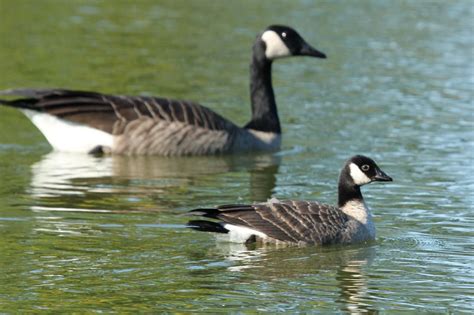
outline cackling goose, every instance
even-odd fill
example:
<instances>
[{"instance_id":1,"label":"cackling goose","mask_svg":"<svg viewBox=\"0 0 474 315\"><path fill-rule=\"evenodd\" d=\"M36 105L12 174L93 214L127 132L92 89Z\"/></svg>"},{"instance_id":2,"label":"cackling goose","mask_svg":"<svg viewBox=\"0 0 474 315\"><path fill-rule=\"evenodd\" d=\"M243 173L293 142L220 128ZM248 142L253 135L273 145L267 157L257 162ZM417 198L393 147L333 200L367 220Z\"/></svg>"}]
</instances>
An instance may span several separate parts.
<instances>
[{"instance_id":1,"label":"cackling goose","mask_svg":"<svg viewBox=\"0 0 474 315\"><path fill-rule=\"evenodd\" d=\"M329 244L347 244L366 241L375 239L375 228L370 211L363 199L360 187L374 181L392 181L392 179L381 170L372 159L360 155L356 155L349 159L341 170L338 187L338 207L311 201L280 201L273 198L264 203L258 203L250 205L237 204L233 205L224 205L213 208L196 209L189 212L189 214L219 220L218 222L203 220L192 220L188 222L188 226L196 230L220 233L226 234L228 241L245 243L259 241L265 243L283 243L303 245L308 244L324 245Z\"/></svg>"}]
</instances>

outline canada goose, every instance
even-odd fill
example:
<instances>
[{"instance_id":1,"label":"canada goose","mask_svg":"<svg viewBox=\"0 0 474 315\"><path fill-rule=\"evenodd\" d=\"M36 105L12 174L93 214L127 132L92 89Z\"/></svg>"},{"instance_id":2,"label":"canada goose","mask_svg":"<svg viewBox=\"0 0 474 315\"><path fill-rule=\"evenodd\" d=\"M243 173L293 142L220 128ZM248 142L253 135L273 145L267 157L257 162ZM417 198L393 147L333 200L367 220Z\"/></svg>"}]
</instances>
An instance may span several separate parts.
<instances>
[{"instance_id":1,"label":"canada goose","mask_svg":"<svg viewBox=\"0 0 474 315\"><path fill-rule=\"evenodd\" d=\"M271 66L275 59L292 56L307 56L321 58L327 57L312 47L293 29L287 26L273 25L265 29L257 38L253 46L253 54L250 69L250 83L252 118L244 127L239 127L206 107L192 102L157 97L108 95L95 92L76 91L61 89L16 89L0 92L4 95L15 95L23 97L15 100L0 100L0 104L19 108L40 130L55 150L62 151L92 153L107 153L133 155L199 155L263 150L269 151L278 149L281 142L281 131L271 79Z\"/></svg>"},{"instance_id":2,"label":"canada goose","mask_svg":"<svg viewBox=\"0 0 474 315\"><path fill-rule=\"evenodd\" d=\"M370 211L364 201L360 187L374 181L392 181L392 179L381 170L372 159L361 155L356 155L349 159L341 170L338 187L338 207L311 201L280 201L274 198L266 202L249 205L238 204L234 205L223 205L216 208L208 208L191 210L189 214L220 220L218 222L203 220L192 220L188 222L188 226L196 230L221 233L225 233L228 241L245 243L259 241L266 243L291 243L300 245L311 244L325 245L330 244L346 244L366 241L375 239L375 228Z\"/></svg>"}]
</instances>

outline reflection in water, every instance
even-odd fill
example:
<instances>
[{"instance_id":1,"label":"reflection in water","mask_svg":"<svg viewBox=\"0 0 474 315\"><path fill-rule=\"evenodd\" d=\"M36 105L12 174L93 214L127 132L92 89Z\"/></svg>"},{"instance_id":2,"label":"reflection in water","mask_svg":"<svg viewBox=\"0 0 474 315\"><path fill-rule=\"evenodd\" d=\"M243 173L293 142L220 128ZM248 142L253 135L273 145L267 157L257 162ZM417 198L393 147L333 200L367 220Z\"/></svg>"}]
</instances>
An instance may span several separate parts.
<instances>
[{"instance_id":1,"label":"reflection in water","mask_svg":"<svg viewBox=\"0 0 474 315\"><path fill-rule=\"evenodd\" d=\"M117 198L117 194L125 193L138 198L155 193L158 198L159 206L165 207L173 199L184 200L182 195L190 187L194 186L199 179L204 178L208 181L216 181L218 175L230 172L248 173L250 198L259 202L270 198L276 183L276 176L280 162L280 157L272 154L244 155L238 156L196 157L169 158L161 157L138 157L116 156L95 157L88 155L57 152L51 152L32 166L31 192L33 196L44 201L53 198L56 202L62 198L69 201L73 198L92 200L111 198ZM37 206L36 210L42 210L41 206ZM181 198L172 198L178 195Z\"/></svg>"},{"instance_id":2,"label":"reflection in water","mask_svg":"<svg viewBox=\"0 0 474 315\"><path fill-rule=\"evenodd\" d=\"M42 160L32 165L31 192L35 197L48 197L60 195L77 194L82 194L88 187L74 185L73 180L81 179L107 177L111 176L111 171L113 166L111 158L105 158L101 159L86 155L73 154L54 152L54 151L43 156Z\"/></svg>"},{"instance_id":3,"label":"reflection in water","mask_svg":"<svg viewBox=\"0 0 474 315\"><path fill-rule=\"evenodd\" d=\"M95 157L89 155L51 152L31 167L32 173L30 191L35 201L29 208L35 212L36 226L35 231L59 236L72 235L93 236L102 234L104 229L114 228L123 229L123 221L134 220L129 217L115 218L111 213L146 212L160 210L159 215L147 218L153 222L159 222L161 226L174 223L175 215L166 215L171 211L188 206L194 199L199 200L199 194L202 184L219 187L215 194L219 199L227 190L218 183L231 172L234 180L236 174L240 175L236 178L238 190L248 186L250 197L265 200L270 197L275 186L280 158L271 154L257 155L248 155L237 157L198 157L180 158L115 156ZM74 219L74 214L65 214L81 212L83 216L91 212L95 219L86 221ZM47 212L54 211L55 215ZM236 185L232 181L229 185ZM194 190L198 192L189 193Z\"/></svg>"},{"instance_id":4,"label":"reflection in water","mask_svg":"<svg viewBox=\"0 0 474 315\"><path fill-rule=\"evenodd\" d=\"M337 271L336 278L340 284L340 296L338 300L340 302L345 306L345 311L351 314L374 313L378 312L367 302L369 294L368 289L367 277L363 272L363 268L367 266L372 259L375 252L373 247L369 257L362 257L358 255L347 261L345 265L341 266Z\"/></svg>"},{"instance_id":5,"label":"reflection in water","mask_svg":"<svg viewBox=\"0 0 474 315\"><path fill-rule=\"evenodd\" d=\"M224 242L216 242L216 247L210 250L205 259L209 259L209 255L216 255L224 257L229 272L246 272L251 275L253 269L257 270L259 282L282 281L288 279L296 283L300 277L306 278L303 282L309 283L309 278L314 279L313 295L315 299L320 299L325 292L328 283L335 281L340 290L335 300L339 303L342 311L352 314L377 313L370 302L371 297L369 293L368 276L365 270L371 265L376 253L375 246L365 245L318 247L293 247L270 245L249 245ZM202 260L203 256L198 258Z\"/></svg>"}]
</instances>

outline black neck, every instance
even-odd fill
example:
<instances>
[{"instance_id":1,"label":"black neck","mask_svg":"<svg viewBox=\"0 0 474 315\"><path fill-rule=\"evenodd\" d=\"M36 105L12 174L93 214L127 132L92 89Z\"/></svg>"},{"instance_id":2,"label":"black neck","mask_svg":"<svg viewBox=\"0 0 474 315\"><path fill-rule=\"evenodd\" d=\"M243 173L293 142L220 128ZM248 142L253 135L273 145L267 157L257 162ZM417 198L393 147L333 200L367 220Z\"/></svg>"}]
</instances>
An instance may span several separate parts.
<instances>
[{"instance_id":1,"label":"black neck","mask_svg":"<svg viewBox=\"0 0 474 315\"><path fill-rule=\"evenodd\" d=\"M360 186L356 185L351 178L347 169L344 169L341 173L339 180L338 191L338 207L342 207L348 202L354 200L363 201L363 197L361 193Z\"/></svg>"},{"instance_id":2,"label":"black neck","mask_svg":"<svg viewBox=\"0 0 474 315\"><path fill-rule=\"evenodd\" d=\"M272 68L272 61L267 59L265 56L265 45L262 41L257 41L253 48L253 53L252 62L250 68L251 76L250 89L251 97L252 117L251 121L244 128L267 132L281 133L280 123L278 116L274 93L272 85Z\"/></svg>"}]
</instances>

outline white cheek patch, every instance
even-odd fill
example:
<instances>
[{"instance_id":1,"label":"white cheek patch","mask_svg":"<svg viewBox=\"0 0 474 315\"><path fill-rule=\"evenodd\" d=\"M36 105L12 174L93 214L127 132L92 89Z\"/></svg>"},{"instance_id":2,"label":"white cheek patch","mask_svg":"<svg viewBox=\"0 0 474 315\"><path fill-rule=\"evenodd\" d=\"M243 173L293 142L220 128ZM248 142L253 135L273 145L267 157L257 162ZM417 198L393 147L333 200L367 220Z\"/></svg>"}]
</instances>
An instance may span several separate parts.
<instances>
[{"instance_id":1,"label":"white cheek patch","mask_svg":"<svg viewBox=\"0 0 474 315\"><path fill-rule=\"evenodd\" d=\"M264 42L265 42L266 46L265 55L268 59L272 59L290 56L292 54L288 48L277 33L273 31L269 30L263 33L261 37Z\"/></svg>"},{"instance_id":2,"label":"white cheek patch","mask_svg":"<svg viewBox=\"0 0 474 315\"><path fill-rule=\"evenodd\" d=\"M371 179L364 174L356 164L352 163L349 166L350 170L350 174L355 184L360 185L362 185L367 184L371 182Z\"/></svg>"}]
</instances>

